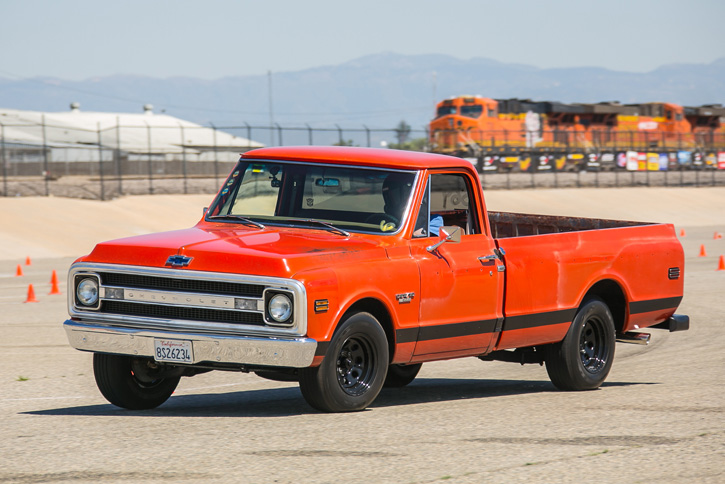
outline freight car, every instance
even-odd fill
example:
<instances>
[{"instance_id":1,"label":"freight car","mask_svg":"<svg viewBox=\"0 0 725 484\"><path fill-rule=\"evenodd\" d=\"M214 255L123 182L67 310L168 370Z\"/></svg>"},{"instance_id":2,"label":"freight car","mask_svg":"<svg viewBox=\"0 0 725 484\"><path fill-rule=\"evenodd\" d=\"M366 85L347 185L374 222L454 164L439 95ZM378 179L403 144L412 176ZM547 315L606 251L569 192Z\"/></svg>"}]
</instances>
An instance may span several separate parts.
<instances>
[{"instance_id":1,"label":"freight car","mask_svg":"<svg viewBox=\"0 0 725 484\"><path fill-rule=\"evenodd\" d=\"M519 170L525 171L633 168L620 161L635 152L639 158L651 159L655 153L658 158L668 159L666 163L658 162L658 169L716 168L725 151L725 108L716 104L696 107L686 107L671 103L622 104L618 102L604 102L595 104L575 103L569 104L548 101L540 102L518 99L492 99L479 96L460 96L438 102L435 117L429 125L431 150L435 152L477 158L480 170L512 171Z\"/></svg>"}]
</instances>

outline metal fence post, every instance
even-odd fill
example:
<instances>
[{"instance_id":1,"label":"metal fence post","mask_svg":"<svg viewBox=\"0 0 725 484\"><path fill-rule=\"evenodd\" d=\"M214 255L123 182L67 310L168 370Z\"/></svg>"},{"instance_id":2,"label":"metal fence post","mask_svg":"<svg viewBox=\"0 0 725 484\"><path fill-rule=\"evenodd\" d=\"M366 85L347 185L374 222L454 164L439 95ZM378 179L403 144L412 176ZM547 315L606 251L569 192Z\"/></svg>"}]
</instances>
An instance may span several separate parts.
<instances>
[{"instance_id":1,"label":"metal fence post","mask_svg":"<svg viewBox=\"0 0 725 484\"><path fill-rule=\"evenodd\" d=\"M183 124L179 123L181 137L182 157L182 166L183 180L184 194L188 194L187 179L187 168L186 151L185 142L184 129Z\"/></svg>"},{"instance_id":2,"label":"metal fence post","mask_svg":"<svg viewBox=\"0 0 725 484\"><path fill-rule=\"evenodd\" d=\"M600 167L594 172L595 174L595 187L598 188L599 188L599 175L601 167L601 158L599 162L600 163Z\"/></svg>"},{"instance_id":3,"label":"metal fence post","mask_svg":"<svg viewBox=\"0 0 725 484\"><path fill-rule=\"evenodd\" d=\"M48 152L46 131L45 116L43 113L41 116L42 133L43 147L43 155L44 165L43 174L45 181L45 196L49 196L48 158Z\"/></svg>"},{"instance_id":4,"label":"metal fence post","mask_svg":"<svg viewBox=\"0 0 725 484\"><path fill-rule=\"evenodd\" d=\"M277 123L275 123L276 128L277 126L278 136L278 144L279 146L283 146L284 145L283 140L283 134L281 126Z\"/></svg>"},{"instance_id":5,"label":"metal fence post","mask_svg":"<svg viewBox=\"0 0 725 484\"><path fill-rule=\"evenodd\" d=\"M213 140L214 162L214 172L216 185L219 186L219 181L218 160L218 156L217 133L217 129L214 123L209 122L213 129Z\"/></svg>"},{"instance_id":6,"label":"metal fence post","mask_svg":"<svg viewBox=\"0 0 725 484\"><path fill-rule=\"evenodd\" d=\"M251 133L251 128L249 124L245 122L244 124L245 124L247 131L247 142L248 140L247 148L250 149L251 149L252 136Z\"/></svg>"},{"instance_id":7,"label":"metal fence post","mask_svg":"<svg viewBox=\"0 0 725 484\"><path fill-rule=\"evenodd\" d=\"M342 147L344 145L343 134L342 128L338 125L337 124L335 125L338 131L339 137L339 143Z\"/></svg>"},{"instance_id":8,"label":"metal fence post","mask_svg":"<svg viewBox=\"0 0 725 484\"><path fill-rule=\"evenodd\" d=\"M614 167L615 181L615 187L619 188L620 187L619 182L619 177L618 175L619 171L617 168L617 166ZM625 166L626 168L626 163Z\"/></svg>"},{"instance_id":9,"label":"metal fence post","mask_svg":"<svg viewBox=\"0 0 725 484\"><path fill-rule=\"evenodd\" d=\"M717 170L717 158L715 161L716 164L715 167L711 172L712 177L712 186L716 186L715 178L715 174Z\"/></svg>"},{"instance_id":10,"label":"metal fence post","mask_svg":"<svg viewBox=\"0 0 725 484\"><path fill-rule=\"evenodd\" d=\"M371 132L369 128L365 125L363 125L364 129L365 129L366 135L367 147L371 147Z\"/></svg>"},{"instance_id":11,"label":"metal fence post","mask_svg":"<svg viewBox=\"0 0 725 484\"><path fill-rule=\"evenodd\" d=\"M149 194L154 194L153 181L152 155L151 132L151 128L149 124L144 121L147 127L147 136L148 158L148 163L149 185Z\"/></svg>"},{"instance_id":12,"label":"metal fence post","mask_svg":"<svg viewBox=\"0 0 725 484\"><path fill-rule=\"evenodd\" d=\"M0 123L0 156L2 157L3 173L3 193L6 198L8 196L7 179L7 163L6 156L5 145L4 124Z\"/></svg>"},{"instance_id":13,"label":"metal fence post","mask_svg":"<svg viewBox=\"0 0 725 484\"><path fill-rule=\"evenodd\" d=\"M308 143L309 145L313 145L313 131L311 127L306 122L305 126L307 127L308 135Z\"/></svg>"},{"instance_id":14,"label":"metal fence post","mask_svg":"<svg viewBox=\"0 0 725 484\"><path fill-rule=\"evenodd\" d=\"M529 165L528 169L530 170L531 180L531 188L536 188L535 172L536 172L533 162L533 158L534 158L533 154L529 154Z\"/></svg>"},{"instance_id":15,"label":"metal fence post","mask_svg":"<svg viewBox=\"0 0 725 484\"><path fill-rule=\"evenodd\" d=\"M646 159L647 157L645 169L646 169L646 186L649 187L650 187L650 178L649 161L649 157L646 153Z\"/></svg>"},{"instance_id":16,"label":"metal fence post","mask_svg":"<svg viewBox=\"0 0 725 484\"><path fill-rule=\"evenodd\" d=\"M99 168L100 190L100 197L103 202L105 199L104 175L103 166L103 150L101 136L101 132L100 122L97 123L97 133L99 160Z\"/></svg>"},{"instance_id":17,"label":"metal fence post","mask_svg":"<svg viewBox=\"0 0 725 484\"><path fill-rule=\"evenodd\" d=\"M669 158L668 161L668 165L664 171L664 186L667 187L669 186L668 182L669 164Z\"/></svg>"},{"instance_id":18,"label":"metal fence post","mask_svg":"<svg viewBox=\"0 0 725 484\"><path fill-rule=\"evenodd\" d=\"M122 180L123 174L123 170L121 164L121 138L120 123L120 119L117 115L116 120L116 131L117 139L116 160L116 164L118 180L118 185L119 195L123 195L123 184Z\"/></svg>"}]
</instances>

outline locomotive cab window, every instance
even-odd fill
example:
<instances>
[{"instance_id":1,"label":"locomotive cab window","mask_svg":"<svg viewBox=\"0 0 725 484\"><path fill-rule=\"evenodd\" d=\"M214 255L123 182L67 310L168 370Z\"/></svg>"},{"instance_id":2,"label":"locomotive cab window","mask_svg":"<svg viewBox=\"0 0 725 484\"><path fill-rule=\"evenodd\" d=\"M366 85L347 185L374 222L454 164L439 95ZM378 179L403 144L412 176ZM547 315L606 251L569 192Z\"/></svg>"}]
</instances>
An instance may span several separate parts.
<instances>
[{"instance_id":1,"label":"locomotive cab window","mask_svg":"<svg viewBox=\"0 0 725 484\"><path fill-rule=\"evenodd\" d=\"M443 105L438 108L437 115L439 117L441 117L449 115L457 114L457 110L456 106L450 105Z\"/></svg>"},{"instance_id":2,"label":"locomotive cab window","mask_svg":"<svg viewBox=\"0 0 725 484\"><path fill-rule=\"evenodd\" d=\"M483 112L483 105L465 105L461 107L461 115L472 118L476 118L480 117Z\"/></svg>"}]
</instances>

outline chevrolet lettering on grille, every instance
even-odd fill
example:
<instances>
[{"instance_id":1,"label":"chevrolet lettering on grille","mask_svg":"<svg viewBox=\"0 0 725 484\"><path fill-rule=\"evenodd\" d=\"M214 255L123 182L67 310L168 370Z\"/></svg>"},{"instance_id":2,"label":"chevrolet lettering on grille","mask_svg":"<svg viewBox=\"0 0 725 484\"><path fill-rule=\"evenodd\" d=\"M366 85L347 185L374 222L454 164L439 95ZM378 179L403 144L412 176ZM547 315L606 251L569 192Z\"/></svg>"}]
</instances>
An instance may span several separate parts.
<instances>
[{"instance_id":1,"label":"chevrolet lettering on grille","mask_svg":"<svg viewBox=\"0 0 725 484\"><path fill-rule=\"evenodd\" d=\"M216 295L166 292L149 290L125 289L123 299L127 301L147 302L170 305L234 309L235 305L234 301L234 297L220 296Z\"/></svg>"},{"instance_id":2,"label":"chevrolet lettering on grille","mask_svg":"<svg viewBox=\"0 0 725 484\"><path fill-rule=\"evenodd\" d=\"M175 267L184 267L188 266L193 259L194 258L186 256L180 255L171 255L167 260L165 265Z\"/></svg>"}]
</instances>

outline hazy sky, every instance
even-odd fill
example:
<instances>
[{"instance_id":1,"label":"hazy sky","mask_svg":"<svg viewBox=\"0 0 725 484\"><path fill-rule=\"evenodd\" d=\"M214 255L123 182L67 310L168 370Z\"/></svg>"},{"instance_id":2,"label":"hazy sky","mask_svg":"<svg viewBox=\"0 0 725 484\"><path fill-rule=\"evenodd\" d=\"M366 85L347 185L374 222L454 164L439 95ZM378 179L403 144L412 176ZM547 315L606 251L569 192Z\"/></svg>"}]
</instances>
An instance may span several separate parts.
<instances>
[{"instance_id":1,"label":"hazy sky","mask_svg":"<svg viewBox=\"0 0 725 484\"><path fill-rule=\"evenodd\" d=\"M477 0L299 1L185 0L0 0L0 77L18 78L48 76L74 80L119 74L159 77L185 76L213 79L222 77L288 71L340 63L369 54L391 51L403 54L446 54L462 59L480 57L547 68L554 67L595 66L624 71L645 72L667 63L709 63L725 55L725 0L549 0Z\"/></svg>"}]
</instances>

